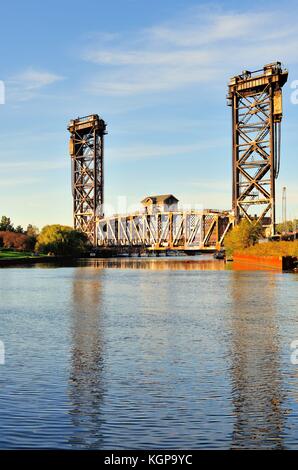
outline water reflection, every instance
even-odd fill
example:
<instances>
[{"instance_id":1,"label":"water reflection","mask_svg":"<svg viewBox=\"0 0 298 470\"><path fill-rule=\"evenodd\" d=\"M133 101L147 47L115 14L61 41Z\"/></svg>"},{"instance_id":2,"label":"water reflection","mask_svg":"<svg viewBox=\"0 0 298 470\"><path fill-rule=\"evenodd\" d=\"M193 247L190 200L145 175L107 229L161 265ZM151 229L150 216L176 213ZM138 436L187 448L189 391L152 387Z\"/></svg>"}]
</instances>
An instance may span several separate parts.
<instances>
[{"instance_id":1,"label":"water reflection","mask_svg":"<svg viewBox=\"0 0 298 470\"><path fill-rule=\"evenodd\" d=\"M280 272L282 271L281 267L280 269L276 267L265 266L261 264L260 265L251 263L247 263L242 261L234 261L231 263L227 263L226 268L235 271L267 271L276 272Z\"/></svg>"},{"instance_id":2,"label":"water reflection","mask_svg":"<svg viewBox=\"0 0 298 470\"><path fill-rule=\"evenodd\" d=\"M195 259L183 258L176 259L174 258L121 258L81 260L81 265L87 265L99 269L111 268L126 269L142 269L158 271L167 270L184 270L188 271L195 270L225 270L225 262L222 260L215 260L210 257L202 257L204 256Z\"/></svg>"},{"instance_id":3,"label":"water reflection","mask_svg":"<svg viewBox=\"0 0 298 470\"><path fill-rule=\"evenodd\" d=\"M70 309L72 325L71 340L71 363L69 381L70 412L73 428L73 433L69 440L69 444L76 448L100 448L102 440L101 429L102 422L101 415L101 405L103 394L102 374L103 366L103 339L101 309L101 276L97 273L96 278L91 270L77 268L73 277L72 294L73 305Z\"/></svg>"},{"instance_id":4,"label":"water reflection","mask_svg":"<svg viewBox=\"0 0 298 470\"><path fill-rule=\"evenodd\" d=\"M276 292L276 276L272 273L268 273L265 281L263 276L257 281L258 273L243 273L235 271L232 275L231 293L232 309L231 307L232 322L231 327L232 335L231 367L233 390L233 400L235 416L235 420L232 444L232 448L268 448L279 449L283 448L282 433L284 422L282 407L283 395L281 387L282 382L279 349L275 292Z\"/></svg>"},{"instance_id":5,"label":"water reflection","mask_svg":"<svg viewBox=\"0 0 298 470\"><path fill-rule=\"evenodd\" d=\"M159 262L167 265L167 271L156 272L139 269L96 269L87 264L83 267L54 269L20 269L0 270L0 291L1 299L0 330L7 352L7 362L0 372L0 399L1 413L0 444L3 449L26 448L120 449L251 448L297 448L297 406L295 402L297 385L297 365L290 364L291 340L298 338L297 305L297 275L262 271L198 271L171 270L180 259L149 259L149 266L160 267ZM126 267L147 260L105 260ZM210 260L209 265L222 266L221 262ZM206 261L202 255L196 262ZM196 258L186 259L193 264Z\"/></svg>"}]
</instances>

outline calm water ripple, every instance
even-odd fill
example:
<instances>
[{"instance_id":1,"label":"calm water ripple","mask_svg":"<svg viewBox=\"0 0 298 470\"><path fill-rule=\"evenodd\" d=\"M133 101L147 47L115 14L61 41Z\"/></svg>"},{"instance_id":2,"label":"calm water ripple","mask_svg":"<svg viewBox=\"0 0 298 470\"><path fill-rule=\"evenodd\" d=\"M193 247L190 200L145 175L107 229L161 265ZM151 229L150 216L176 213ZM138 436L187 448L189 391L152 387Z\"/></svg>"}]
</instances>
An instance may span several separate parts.
<instances>
[{"instance_id":1,"label":"calm water ripple","mask_svg":"<svg viewBox=\"0 0 298 470\"><path fill-rule=\"evenodd\" d=\"M269 271L238 270L226 269L223 262L206 260L150 259L94 260L75 267L59 267L47 266L0 269L0 340L5 344L6 362L0 366L0 448L144 449L199 448L298 448L298 365L291 364L291 341L298 339L297 302L298 275Z\"/></svg>"}]
</instances>

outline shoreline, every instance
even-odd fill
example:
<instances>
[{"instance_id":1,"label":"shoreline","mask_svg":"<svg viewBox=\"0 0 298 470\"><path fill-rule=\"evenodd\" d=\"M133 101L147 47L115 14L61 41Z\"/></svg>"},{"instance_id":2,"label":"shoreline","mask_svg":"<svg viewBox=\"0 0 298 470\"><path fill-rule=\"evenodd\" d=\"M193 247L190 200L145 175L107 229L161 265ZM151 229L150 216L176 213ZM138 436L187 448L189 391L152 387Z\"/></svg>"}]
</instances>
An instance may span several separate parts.
<instances>
[{"instance_id":1,"label":"shoreline","mask_svg":"<svg viewBox=\"0 0 298 470\"><path fill-rule=\"evenodd\" d=\"M53 263L69 261L72 261L76 258L70 257L46 256L41 256L39 257L32 257L6 258L0 259L0 267L5 266L18 265L22 265L44 263Z\"/></svg>"}]
</instances>

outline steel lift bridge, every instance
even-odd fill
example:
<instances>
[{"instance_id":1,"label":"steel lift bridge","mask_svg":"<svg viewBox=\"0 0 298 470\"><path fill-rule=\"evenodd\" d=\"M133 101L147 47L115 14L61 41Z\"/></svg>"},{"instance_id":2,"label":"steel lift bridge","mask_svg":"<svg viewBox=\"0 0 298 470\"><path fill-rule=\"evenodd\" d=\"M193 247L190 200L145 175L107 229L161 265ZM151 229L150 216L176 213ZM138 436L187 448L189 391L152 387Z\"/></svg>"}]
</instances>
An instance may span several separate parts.
<instances>
[{"instance_id":1,"label":"steel lift bridge","mask_svg":"<svg viewBox=\"0 0 298 470\"><path fill-rule=\"evenodd\" d=\"M233 224L234 216L229 212L223 212L214 210L162 211L148 214L141 211L132 214L104 217L102 213L104 194L104 179L103 168L104 146L104 136L106 132L106 123L97 114L71 120L68 127L70 134L70 153L72 160L72 180L74 227L86 234L94 247L112 247L122 249L129 248L143 248L151 250L181 250L185 251L210 250L218 249L222 246L225 235Z\"/></svg>"},{"instance_id":2,"label":"steel lift bridge","mask_svg":"<svg viewBox=\"0 0 298 470\"><path fill-rule=\"evenodd\" d=\"M106 122L96 114L70 121L68 128L70 135L70 152L72 160L72 183L74 206L74 227L86 234L94 247L111 247L119 249L138 247L150 250L212 251L220 249L224 243L224 239L230 228L244 217L250 221L259 220L274 233L275 221L275 179L278 175L280 154L280 124L282 116L281 88L287 80L287 71L282 69L281 63L265 65L262 70L254 72L246 71L230 80L228 99L232 109L233 161L233 206L231 211L203 210L177 210L145 212L141 211L130 214L105 217L103 213L104 189L104 136L106 132Z\"/></svg>"}]
</instances>

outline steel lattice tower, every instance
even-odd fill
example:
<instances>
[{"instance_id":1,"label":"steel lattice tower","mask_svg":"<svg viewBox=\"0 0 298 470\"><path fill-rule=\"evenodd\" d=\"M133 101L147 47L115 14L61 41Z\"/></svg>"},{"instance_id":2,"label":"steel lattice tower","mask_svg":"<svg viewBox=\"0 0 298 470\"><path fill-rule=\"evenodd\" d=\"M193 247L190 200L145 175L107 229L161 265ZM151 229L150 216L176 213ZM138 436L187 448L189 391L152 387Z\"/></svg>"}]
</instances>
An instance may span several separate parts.
<instances>
[{"instance_id":1,"label":"steel lattice tower","mask_svg":"<svg viewBox=\"0 0 298 470\"><path fill-rule=\"evenodd\" d=\"M74 228L81 231L86 234L94 247L97 243L96 228L96 220L103 215L104 187L104 175L103 171L104 153L104 136L106 133L106 125L105 121L95 114L73 120L70 121L68 128L70 134L70 153L72 160L72 180L73 202Z\"/></svg>"},{"instance_id":2,"label":"steel lattice tower","mask_svg":"<svg viewBox=\"0 0 298 470\"><path fill-rule=\"evenodd\" d=\"M240 75L232 78L229 83L228 103L232 108L233 169L233 208L237 223L244 217L250 221L257 220L270 229L270 234L275 235L275 180L278 176L280 161L280 125L282 117L282 86L287 82L288 72L282 68L279 61L254 72L245 71Z\"/></svg>"}]
</instances>

